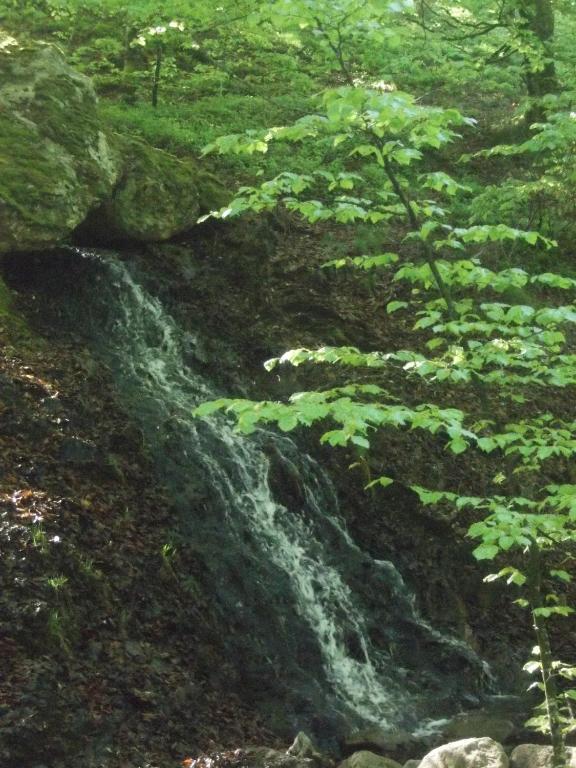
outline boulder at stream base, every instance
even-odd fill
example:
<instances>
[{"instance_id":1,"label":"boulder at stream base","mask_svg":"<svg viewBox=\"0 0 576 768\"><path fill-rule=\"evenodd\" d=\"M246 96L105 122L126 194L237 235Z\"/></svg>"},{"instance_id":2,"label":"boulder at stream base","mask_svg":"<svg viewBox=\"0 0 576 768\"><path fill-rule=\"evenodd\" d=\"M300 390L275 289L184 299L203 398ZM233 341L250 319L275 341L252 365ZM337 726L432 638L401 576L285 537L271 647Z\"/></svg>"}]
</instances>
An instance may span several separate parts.
<instances>
[{"instance_id":1,"label":"boulder at stream base","mask_svg":"<svg viewBox=\"0 0 576 768\"><path fill-rule=\"evenodd\" d=\"M353 754L340 764L337 768L402 768L401 764L389 758L379 755L369 751L360 751Z\"/></svg>"},{"instance_id":2,"label":"boulder at stream base","mask_svg":"<svg viewBox=\"0 0 576 768\"><path fill-rule=\"evenodd\" d=\"M0 51L0 253L40 249L53 246L62 240L84 220L89 210L101 200L110 195L120 173L119 157L112 148L99 122L96 95L89 79L70 68L57 50L48 46L22 48L16 45L6 45Z\"/></svg>"},{"instance_id":3,"label":"boulder at stream base","mask_svg":"<svg viewBox=\"0 0 576 768\"><path fill-rule=\"evenodd\" d=\"M514 749L510 758L510 764L511 768L552 768L553 762L552 758L553 752L551 746L547 746L532 744L522 744ZM571 768L576 768L576 748L567 748L567 765Z\"/></svg>"},{"instance_id":4,"label":"boulder at stream base","mask_svg":"<svg viewBox=\"0 0 576 768\"><path fill-rule=\"evenodd\" d=\"M509 764L508 758L501 745L490 738L471 738L448 743L433 750L424 757L420 764L420 768L508 768Z\"/></svg>"}]
</instances>

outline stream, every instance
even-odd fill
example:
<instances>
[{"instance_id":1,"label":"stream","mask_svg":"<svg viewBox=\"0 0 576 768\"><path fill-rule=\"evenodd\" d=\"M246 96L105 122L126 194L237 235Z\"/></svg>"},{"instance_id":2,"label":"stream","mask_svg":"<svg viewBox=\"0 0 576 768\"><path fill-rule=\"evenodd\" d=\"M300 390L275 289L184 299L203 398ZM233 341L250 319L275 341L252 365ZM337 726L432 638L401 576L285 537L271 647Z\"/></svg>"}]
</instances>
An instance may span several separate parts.
<instances>
[{"instance_id":1,"label":"stream","mask_svg":"<svg viewBox=\"0 0 576 768\"><path fill-rule=\"evenodd\" d=\"M369 724L415 731L433 719L451 714L478 695L489 678L484 664L463 642L438 632L418 614L414 597L391 562L375 560L359 548L348 534L332 482L321 466L284 435L262 429L249 438L238 433L223 415L201 420L191 416L197 404L229 393L218 392L194 353L199 337L179 325L159 298L149 291L137 268L110 251L70 249L59 257L69 265L51 277L47 266L40 269L35 289L43 292L45 302L60 305L58 324L86 341L94 353L111 370L121 402L141 430L154 459L159 479L168 489L181 519L174 546L191 548L203 566L202 586L220 619L232 663L239 673L244 698L259 707L274 728L280 720L286 731L305 729L324 742L353 727Z\"/></svg>"}]
</instances>

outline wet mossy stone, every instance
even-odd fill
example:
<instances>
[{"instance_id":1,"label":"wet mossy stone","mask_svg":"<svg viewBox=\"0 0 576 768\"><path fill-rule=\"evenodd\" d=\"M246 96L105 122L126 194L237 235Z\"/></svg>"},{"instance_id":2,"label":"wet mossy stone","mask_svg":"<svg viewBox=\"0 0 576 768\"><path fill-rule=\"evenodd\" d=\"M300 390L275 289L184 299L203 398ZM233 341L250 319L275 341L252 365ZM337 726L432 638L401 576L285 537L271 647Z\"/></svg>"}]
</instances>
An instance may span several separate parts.
<instances>
[{"instance_id":1,"label":"wet mossy stone","mask_svg":"<svg viewBox=\"0 0 576 768\"><path fill-rule=\"evenodd\" d=\"M0 52L0 253L36 250L53 247L67 237L85 218L89 210L111 194L120 173L119 155L111 146L98 117L96 96L90 80L69 67L57 49L47 45L24 48L11 46Z\"/></svg>"},{"instance_id":2,"label":"wet mossy stone","mask_svg":"<svg viewBox=\"0 0 576 768\"><path fill-rule=\"evenodd\" d=\"M339 765L338 768L401 768L401 764L390 758L382 756L366 750L362 750L354 753Z\"/></svg>"},{"instance_id":3,"label":"wet mossy stone","mask_svg":"<svg viewBox=\"0 0 576 768\"><path fill-rule=\"evenodd\" d=\"M224 187L224 186L215 174L203 169L198 169L198 184L200 192L200 198L199 203L200 209L200 213L204 215L216 210L216 211L228 205L233 196L229 188Z\"/></svg>"},{"instance_id":4,"label":"wet mossy stone","mask_svg":"<svg viewBox=\"0 0 576 768\"><path fill-rule=\"evenodd\" d=\"M163 241L189 229L196 224L199 214L199 196L196 164L192 161L181 160L160 149L152 148L141 140L114 135L115 146L123 158L123 173L111 196L96 210L91 213L86 225L94 233L105 233L106 238L147 242Z\"/></svg>"}]
</instances>

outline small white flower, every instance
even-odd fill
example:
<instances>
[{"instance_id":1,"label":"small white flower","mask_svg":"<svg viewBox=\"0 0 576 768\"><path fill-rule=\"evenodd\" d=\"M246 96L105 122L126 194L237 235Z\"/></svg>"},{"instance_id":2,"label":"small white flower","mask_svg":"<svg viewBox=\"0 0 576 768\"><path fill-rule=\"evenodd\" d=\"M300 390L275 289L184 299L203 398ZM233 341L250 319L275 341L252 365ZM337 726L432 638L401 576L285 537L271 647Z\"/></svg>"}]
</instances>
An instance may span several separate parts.
<instances>
[{"instance_id":1,"label":"small white flower","mask_svg":"<svg viewBox=\"0 0 576 768\"><path fill-rule=\"evenodd\" d=\"M397 89L396 85L393 83L381 80L371 83L371 87L375 89L383 92L387 92L396 91Z\"/></svg>"},{"instance_id":2,"label":"small white flower","mask_svg":"<svg viewBox=\"0 0 576 768\"><path fill-rule=\"evenodd\" d=\"M9 35L3 34L0 30L0 50L5 50L12 46L17 46L18 42L15 38Z\"/></svg>"}]
</instances>

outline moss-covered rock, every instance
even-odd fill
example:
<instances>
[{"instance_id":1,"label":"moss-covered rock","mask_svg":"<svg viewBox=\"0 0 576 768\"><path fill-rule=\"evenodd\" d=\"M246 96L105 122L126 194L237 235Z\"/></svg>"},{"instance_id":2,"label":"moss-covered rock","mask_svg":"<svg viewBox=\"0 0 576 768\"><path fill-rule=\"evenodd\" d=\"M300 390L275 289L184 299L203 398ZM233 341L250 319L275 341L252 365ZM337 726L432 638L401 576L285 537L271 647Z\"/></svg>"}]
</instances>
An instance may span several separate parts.
<instances>
[{"instance_id":1,"label":"moss-covered rock","mask_svg":"<svg viewBox=\"0 0 576 768\"><path fill-rule=\"evenodd\" d=\"M225 207L229 203L233 196L230 188L226 188L216 176L212 173L203 169L198 169L198 185L200 192L199 208L201 214L206 214L212 211Z\"/></svg>"},{"instance_id":2,"label":"moss-covered rock","mask_svg":"<svg viewBox=\"0 0 576 768\"><path fill-rule=\"evenodd\" d=\"M161 150L153 148L139 140L116 136L114 141L124 160L123 174L111 197L89 216L87 225L93 232L105 233L107 238L150 242L167 240L177 234L191 228L196 222L199 214L199 197L196 165L191 161L183 161Z\"/></svg>"},{"instance_id":3,"label":"moss-covered rock","mask_svg":"<svg viewBox=\"0 0 576 768\"><path fill-rule=\"evenodd\" d=\"M81 225L97 241L126 240L150 242L166 240L192 227L196 222L199 214L226 204L227 194L214 176L198 169L194 160L181 160L140 140L107 133L99 117L95 93L89 79L71 69L57 49L46 45L32 47L0 46L0 253L39 250L57 246Z\"/></svg>"},{"instance_id":4,"label":"moss-covered rock","mask_svg":"<svg viewBox=\"0 0 576 768\"><path fill-rule=\"evenodd\" d=\"M95 94L89 79L71 69L57 50L49 46L22 48L11 46L0 52L0 252L21 251L50 247L61 241L83 221L90 209L111 194L121 170L119 155L111 146L99 121Z\"/></svg>"}]
</instances>

